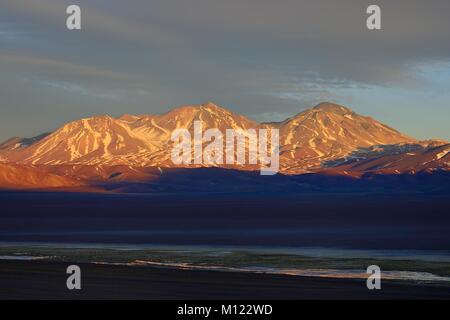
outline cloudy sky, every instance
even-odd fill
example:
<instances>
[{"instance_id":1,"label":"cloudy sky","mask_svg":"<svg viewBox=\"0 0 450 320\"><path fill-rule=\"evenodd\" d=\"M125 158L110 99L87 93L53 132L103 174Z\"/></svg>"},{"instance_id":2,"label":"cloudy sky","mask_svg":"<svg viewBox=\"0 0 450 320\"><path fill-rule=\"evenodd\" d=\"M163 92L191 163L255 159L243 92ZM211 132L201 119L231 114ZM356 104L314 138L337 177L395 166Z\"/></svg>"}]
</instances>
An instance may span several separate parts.
<instances>
[{"instance_id":1,"label":"cloudy sky","mask_svg":"<svg viewBox=\"0 0 450 320\"><path fill-rule=\"evenodd\" d=\"M15 136L32 136L55 128L68 121L96 114L109 114L115 116L122 114L162 113L176 106L211 101L259 121L281 120L323 101L331 101L345 105L362 114L369 115L415 137L450 139L450 0L421 1L333 0L106 0L0 0L0 141ZM366 9L369 4L378 4L382 11L382 31L369 31L366 27ZM76 4L82 8L82 31L66 30L66 6Z\"/></svg>"}]
</instances>

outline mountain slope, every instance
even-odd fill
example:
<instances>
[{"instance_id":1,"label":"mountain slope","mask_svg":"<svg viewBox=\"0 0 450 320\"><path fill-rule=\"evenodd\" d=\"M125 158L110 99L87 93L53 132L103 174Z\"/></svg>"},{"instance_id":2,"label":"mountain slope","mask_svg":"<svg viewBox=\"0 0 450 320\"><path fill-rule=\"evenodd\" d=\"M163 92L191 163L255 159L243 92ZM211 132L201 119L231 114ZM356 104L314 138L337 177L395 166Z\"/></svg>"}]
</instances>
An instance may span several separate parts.
<instances>
[{"instance_id":1,"label":"mountain slope","mask_svg":"<svg viewBox=\"0 0 450 320\"><path fill-rule=\"evenodd\" d=\"M38 189L47 188L62 188L79 187L85 184L72 178L62 176L46 172L33 167L21 165L4 164L0 163L0 188L7 189L31 189L40 188Z\"/></svg>"},{"instance_id":2,"label":"mountain slope","mask_svg":"<svg viewBox=\"0 0 450 320\"><path fill-rule=\"evenodd\" d=\"M14 137L9 139L6 141L0 144L0 152L4 151L3 152L11 150L15 150L27 147L43 139L51 133L45 133L35 137L29 138Z\"/></svg>"},{"instance_id":3,"label":"mountain slope","mask_svg":"<svg viewBox=\"0 0 450 320\"><path fill-rule=\"evenodd\" d=\"M55 165L59 164L110 165L155 166L171 166L171 155L172 143L170 139L173 130L183 128L193 133L194 121L200 120L204 129L217 128L225 133L225 129L242 129L257 128L260 124L210 103L198 106L187 106L176 109L162 115L151 115L137 116L125 115L116 119L109 116L99 116L78 120L67 124L31 146L20 150L8 150L2 154L11 161L27 164L38 164Z\"/></svg>"},{"instance_id":4,"label":"mountain slope","mask_svg":"<svg viewBox=\"0 0 450 320\"><path fill-rule=\"evenodd\" d=\"M439 170L446 171L450 171L450 144L440 145L436 146L432 144L425 145L418 144L404 145L384 146L370 149L364 152L355 153L351 159L338 164L328 169L327 171L349 175L358 176L371 173L384 174L401 174L432 173Z\"/></svg>"},{"instance_id":5,"label":"mountain slope","mask_svg":"<svg viewBox=\"0 0 450 320\"><path fill-rule=\"evenodd\" d=\"M357 149L377 145L417 142L415 140L369 117L362 116L343 106L329 103L321 103L313 108L305 111L277 125L280 131L281 156L285 171L294 171L298 173L321 166L324 162L346 156Z\"/></svg>"},{"instance_id":6,"label":"mountain slope","mask_svg":"<svg viewBox=\"0 0 450 320\"><path fill-rule=\"evenodd\" d=\"M366 171L376 171L393 173L441 170L448 170L448 155L441 156L445 150L447 142L439 141L420 142L397 131L371 118L357 114L346 107L330 103L322 103L282 122L261 124L209 102L198 106L185 106L174 109L162 115L133 115L125 114L117 118L106 116L97 116L70 122L52 133L34 141L28 147L24 142L13 141L0 145L0 161L20 164L58 167L57 175L76 176L80 174L85 178L108 180L114 174L115 180L130 177L135 180L145 177L150 177L154 174L138 168L163 168L178 167L171 160L171 151L174 147L170 137L174 130L183 128L193 133L195 120L200 121L204 131L215 127L225 134L227 129L244 130L266 128L275 128L280 130L280 172L287 174L296 174L334 170L334 172L355 171L355 175L360 175ZM238 165L208 165L241 170L259 170L258 166ZM203 165L182 165L186 167L198 167ZM115 172L112 167L121 169Z\"/></svg>"},{"instance_id":7,"label":"mountain slope","mask_svg":"<svg viewBox=\"0 0 450 320\"><path fill-rule=\"evenodd\" d=\"M12 151L7 154L12 161L28 164L47 164L52 165L66 163L107 163L112 159L120 162L120 155L134 154L144 150L151 149L151 144L133 133L125 122L106 116L97 116L92 118L78 120L67 124L54 132L45 138L25 149L17 151Z\"/></svg>"}]
</instances>

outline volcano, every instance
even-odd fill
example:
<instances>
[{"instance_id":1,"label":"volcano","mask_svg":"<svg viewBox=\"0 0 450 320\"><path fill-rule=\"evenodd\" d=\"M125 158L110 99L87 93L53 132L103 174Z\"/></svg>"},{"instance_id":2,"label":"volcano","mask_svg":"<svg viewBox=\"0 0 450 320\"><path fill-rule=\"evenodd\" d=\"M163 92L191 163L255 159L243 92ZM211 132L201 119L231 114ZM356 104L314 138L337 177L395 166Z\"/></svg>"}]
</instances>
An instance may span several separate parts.
<instances>
[{"instance_id":1,"label":"volcano","mask_svg":"<svg viewBox=\"0 0 450 320\"><path fill-rule=\"evenodd\" d=\"M228 129L241 130L268 128L280 130L280 174L288 176L306 174L328 174L361 177L368 174L409 174L446 172L450 170L450 145L447 141L435 140L419 141L367 116L359 115L347 107L331 103L322 103L281 122L260 123L209 102L201 105L181 106L161 115L135 115L125 114L116 118L106 115L97 116L76 120L62 126L53 132L33 138L12 138L0 145L0 186L7 187L11 186L20 187L22 179L18 178L11 184L13 172L27 172L26 176L35 171L39 177L46 174L50 175L46 181L56 181L54 186L100 183L138 181L142 183L156 180L166 172L182 169L192 169L211 165L174 165L171 159L172 142L171 133L176 129L186 129L192 132L194 121L201 121L204 130L218 129L224 132ZM255 171L255 166L231 165L218 165L224 169L243 171ZM38 189L43 179L23 179L23 183L27 188L34 184Z\"/></svg>"}]
</instances>

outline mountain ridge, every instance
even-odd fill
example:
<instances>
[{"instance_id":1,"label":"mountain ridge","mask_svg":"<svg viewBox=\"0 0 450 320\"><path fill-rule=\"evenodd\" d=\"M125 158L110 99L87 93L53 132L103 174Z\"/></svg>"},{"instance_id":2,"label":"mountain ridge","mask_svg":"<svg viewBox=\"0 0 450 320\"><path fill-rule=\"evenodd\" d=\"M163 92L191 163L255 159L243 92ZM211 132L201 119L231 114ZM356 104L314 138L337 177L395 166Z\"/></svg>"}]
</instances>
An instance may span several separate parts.
<instances>
[{"instance_id":1,"label":"mountain ridge","mask_svg":"<svg viewBox=\"0 0 450 320\"><path fill-rule=\"evenodd\" d=\"M305 110L281 122L273 123L260 123L209 102L199 105L188 105L179 107L159 115L146 114L142 115L124 114L115 118L108 115L98 115L69 122L52 132L30 140L19 138L0 144L0 162L12 165L25 166L27 170L32 170L33 166L52 167L47 172L71 179L81 173L84 180L109 181L112 175L115 180L132 180L143 181L152 177L165 168L185 167L189 168L210 167L202 165L190 165L174 166L169 153L173 145L170 138L173 130L182 128L192 132L194 120L201 121L204 129L217 128L223 132L227 129L245 130L250 129L276 128L280 130L280 173L287 175L324 172L359 177L367 173L378 173L395 174L424 172L449 171L449 142L434 140L420 141L404 134L370 117L361 115L344 106L326 102ZM258 170L255 166L235 165L217 165L223 168L249 171ZM159 168L150 173L140 168ZM119 172L101 169L108 168L121 168ZM12 170L4 167L3 171Z\"/></svg>"}]
</instances>

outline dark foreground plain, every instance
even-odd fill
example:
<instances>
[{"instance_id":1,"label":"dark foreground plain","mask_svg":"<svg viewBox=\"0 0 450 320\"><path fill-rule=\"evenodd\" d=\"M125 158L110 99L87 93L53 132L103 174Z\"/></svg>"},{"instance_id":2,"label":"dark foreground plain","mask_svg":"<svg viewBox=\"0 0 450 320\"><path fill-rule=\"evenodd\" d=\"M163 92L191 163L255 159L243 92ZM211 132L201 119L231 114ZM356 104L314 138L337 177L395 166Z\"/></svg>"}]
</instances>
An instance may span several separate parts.
<instances>
[{"instance_id":1,"label":"dark foreground plain","mask_svg":"<svg viewBox=\"0 0 450 320\"><path fill-rule=\"evenodd\" d=\"M392 194L369 192L343 193L275 193L244 193L222 194L217 193L149 194L109 194L0 192L0 242L95 243L169 245L234 245L353 248L359 249L444 250L450 250L450 196L446 194Z\"/></svg>"},{"instance_id":2,"label":"dark foreground plain","mask_svg":"<svg viewBox=\"0 0 450 320\"><path fill-rule=\"evenodd\" d=\"M0 242L10 244L19 242L65 244L63 243L155 245L195 245L212 246L217 245L275 247L279 246L298 247L320 247L389 250L450 250L450 196L443 194L366 192L362 191L347 193L290 193L178 194L88 194L78 193L0 192ZM383 281L381 291L368 291L364 280L338 279L247 273L187 270L133 266L82 264L82 291L70 291L66 289L66 263L46 261L6 261L0 261L0 298L5 299L282 299L450 299L450 288Z\"/></svg>"},{"instance_id":3,"label":"dark foreground plain","mask_svg":"<svg viewBox=\"0 0 450 320\"><path fill-rule=\"evenodd\" d=\"M0 299L147 299L182 300L209 299L262 299L275 300L284 299L288 300L305 299L450 299L450 287L417 286L387 281L382 281L382 290L367 290L365 280L336 279L230 272L182 270L162 268L87 264L80 264L82 272L82 289L70 291L66 287L66 269L69 263L40 261L0 261Z\"/></svg>"}]
</instances>

